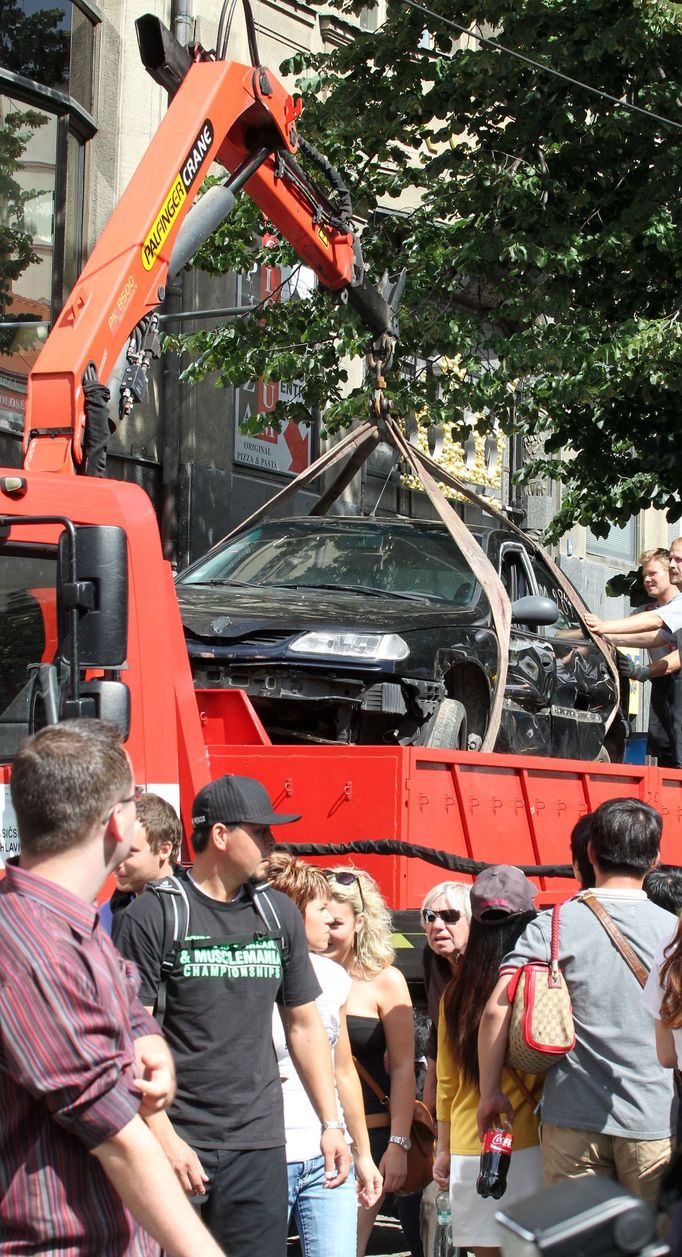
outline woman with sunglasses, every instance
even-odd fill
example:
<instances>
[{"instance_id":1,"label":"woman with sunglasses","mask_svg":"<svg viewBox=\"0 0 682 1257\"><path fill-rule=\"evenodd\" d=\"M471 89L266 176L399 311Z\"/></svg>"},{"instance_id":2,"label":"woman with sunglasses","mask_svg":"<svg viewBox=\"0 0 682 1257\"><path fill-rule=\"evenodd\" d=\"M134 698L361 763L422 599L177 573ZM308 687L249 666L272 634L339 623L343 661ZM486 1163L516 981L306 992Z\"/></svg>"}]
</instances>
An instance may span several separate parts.
<instances>
[{"instance_id":1,"label":"woman with sunglasses","mask_svg":"<svg viewBox=\"0 0 682 1257\"><path fill-rule=\"evenodd\" d=\"M323 872L286 852L275 851L268 859L264 875L271 886L289 896L302 913L312 963L322 991L316 1002L329 1038L342 1119L353 1142L354 1170L344 1184L331 1190L326 1186L324 1160L320 1153L320 1124L288 1053L282 1015L276 1007L273 1020L273 1037L283 1089L287 1161L289 1215L293 1213L304 1257L351 1257L356 1247L358 1203L371 1208L382 1194L382 1179L372 1160L359 1080L353 1062L346 1021L346 1004L351 983L346 971L322 954L328 945L332 916L328 909L331 888Z\"/></svg>"},{"instance_id":2,"label":"woman with sunglasses","mask_svg":"<svg viewBox=\"0 0 682 1257\"><path fill-rule=\"evenodd\" d=\"M347 1006L348 1029L354 1058L390 1102L388 1112L361 1073L363 1097L373 1159L383 1174L385 1192L399 1191L405 1179L415 1091L413 1014L407 983L393 963L390 914L373 878L364 871L345 867L325 870L332 896L329 907L333 920L326 954L343 966L352 980ZM357 1257L363 1257L381 1200L373 1208L359 1212Z\"/></svg>"},{"instance_id":3,"label":"woman with sunglasses","mask_svg":"<svg viewBox=\"0 0 682 1257\"><path fill-rule=\"evenodd\" d=\"M438 1145L433 1177L440 1188L450 1190L453 1244L480 1257L501 1257L495 1214L500 1205L492 1197L482 1198L476 1191L481 1149L476 1120L479 1101L478 1029L485 1006L498 980L500 964L536 913L534 904L535 888L520 870L510 865L488 866L475 880L470 891L472 919L468 944L445 991L440 1011L438 1030L437 1078ZM510 1071L508 1091L514 1110L514 1148L504 1200L505 1207L541 1188L542 1180L536 1107L543 1079Z\"/></svg>"},{"instance_id":4,"label":"woman with sunglasses","mask_svg":"<svg viewBox=\"0 0 682 1257\"><path fill-rule=\"evenodd\" d=\"M422 1099L435 1117L436 1112L436 1065L439 1007L443 994L465 951L469 936L471 917L470 886L454 881L443 881L432 887L425 896L420 910L426 941L422 956L428 1015L430 1028L425 1051L427 1066ZM422 1252L428 1257L433 1253L437 1226L436 1209L437 1184L434 1182L421 1193L421 1198L406 1197L403 1203L402 1218L404 1231L412 1236L416 1227L420 1227ZM415 1248L414 1239L410 1239L414 1254Z\"/></svg>"},{"instance_id":5,"label":"woman with sunglasses","mask_svg":"<svg viewBox=\"0 0 682 1257\"><path fill-rule=\"evenodd\" d=\"M453 881L444 881L431 888L424 898L421 909L421 917L426 936L426 946L423 953L423 965L428 1014L432 1026L427 1047L427 1073L424 1085L423 1100L435 1115L436 1101L436 1061L439 1006L444 992L465 950L469 936L471 917L470 888L465 884Z\"/></svg>"}]
</instances>

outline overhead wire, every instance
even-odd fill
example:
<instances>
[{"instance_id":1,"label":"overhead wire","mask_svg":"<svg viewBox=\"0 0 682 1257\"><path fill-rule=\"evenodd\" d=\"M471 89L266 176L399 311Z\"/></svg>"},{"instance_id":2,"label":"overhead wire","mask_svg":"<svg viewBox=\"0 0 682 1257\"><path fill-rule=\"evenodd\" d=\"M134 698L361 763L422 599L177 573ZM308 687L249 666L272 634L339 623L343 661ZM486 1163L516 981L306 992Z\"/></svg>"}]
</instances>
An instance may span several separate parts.
<instances>
[{"instance_id":1,"label":"overhead wire","mask_svg":"<svg viewBox=\"0 0 682 1257\"><path fill-rule=\"evenodd\" d=\"M528 65L581 89L600 97L623 108L677 129L682 129L682 121L677 121L653 111L636 105L565 73L546 63L530 57L496 40L481 34L468 27L438 13L416 0L399 0L402 4L474 40L480 44L513 57Z\"/></svg>"}]
</instances>

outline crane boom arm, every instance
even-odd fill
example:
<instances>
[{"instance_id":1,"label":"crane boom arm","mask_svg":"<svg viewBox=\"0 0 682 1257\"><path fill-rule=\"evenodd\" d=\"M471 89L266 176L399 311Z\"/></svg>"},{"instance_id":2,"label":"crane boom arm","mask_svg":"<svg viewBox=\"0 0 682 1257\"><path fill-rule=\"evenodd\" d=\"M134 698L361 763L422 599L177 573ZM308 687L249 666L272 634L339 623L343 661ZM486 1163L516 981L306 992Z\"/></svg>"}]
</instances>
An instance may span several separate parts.
<instances>
[{"instance_id":1,"label":"crane boom arm","mask_svg":"<svg viewBox=\"0 0 682 1257\"><path fill-rule=\"evenodd\" d=\"M175 244L202 181L214 161L228 170L221 220L233 203L233 193L243 187L326 287L338 291L357 283L356 302L376 333L389 330L392 314L385 300L358 276L359 247L351 224L339 220L292 160L300 144L295 124L301 108L269 70L199 54L193 61L186 49L180 49L187 61L164 119L87 262L29 376L24 438L24 466L71 475L82 467L84 455L85 404L84 383L88 372L106 385L134 330L163 300ZM190 230L190 247L178 245L177 270L198 245ZM205 197L193 209L197 214Z\"/></svg>"}]
</instances>

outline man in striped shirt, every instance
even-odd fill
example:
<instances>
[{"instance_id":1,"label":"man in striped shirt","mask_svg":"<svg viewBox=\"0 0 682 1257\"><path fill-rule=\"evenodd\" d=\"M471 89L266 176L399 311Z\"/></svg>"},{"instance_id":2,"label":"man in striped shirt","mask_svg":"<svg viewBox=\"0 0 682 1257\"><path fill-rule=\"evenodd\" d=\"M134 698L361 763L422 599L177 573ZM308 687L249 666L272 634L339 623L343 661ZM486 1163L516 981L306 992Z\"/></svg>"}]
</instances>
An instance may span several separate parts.
<instances>
[{"instance_id":1,"label":"man in striped shirt","mask_svg":"<svg viewBox=\"0 0 682 1257\"><path fill-rule=\"evenodd\" d=\"M14 760L11 787L21 846L19 860L10 862L0 889L0 1255L33 1253L66 1257L158 1257L161 1245L169 1257L220 1257L221 1252L186 1199L161 1148L142 1119L170 1104L175 1089L172 1061L156 1024L137 999L138 978L134 967L121 959L99 923L93 902L106 877L125 857L131 845L136 813L130 762L115 729L96 720L79 720L45 728L24 744Z\"/></svg>"}]
</instances>

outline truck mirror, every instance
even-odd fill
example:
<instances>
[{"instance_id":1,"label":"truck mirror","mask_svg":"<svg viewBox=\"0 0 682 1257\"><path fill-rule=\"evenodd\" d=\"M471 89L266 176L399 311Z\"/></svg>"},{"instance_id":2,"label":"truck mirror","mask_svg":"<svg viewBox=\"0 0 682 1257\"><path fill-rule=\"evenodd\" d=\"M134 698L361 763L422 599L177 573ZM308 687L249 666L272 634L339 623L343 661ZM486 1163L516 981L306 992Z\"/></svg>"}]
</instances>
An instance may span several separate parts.
<instances>
[{"instance_id":1,"label":"truck mirror","mask_svg":"<svg viewBox=\"0 0 682 1257\"><path fill-rule=\"evenodd\" d=\"M68 663L72 657L71 631L74 607L77 612L77 636L78 660L81 668L119 668L125 663L127 652L128 599L127 543L124 530L117 526L95 525L75 528L75 572L70 560L71 537L66 530L61 534L58 547L57 604L60 659Z\"/></svg>"},{"instance_id":2,"label":"truck mirror","mask_svg":"<svg viewBox=\"0 0 682 1257\"><path fill-rule=\"evenodd\" d=\"M112 680L95 679L81 685L81 697L94 702L94 716L115 726L121 735L123 742L127 741L130 732L131 714L130 690L124 682Z\"/></svg>"},{"instance_id":3,"label":"truck mirror","mask_svg":"<svg viewBox=\"0 0 682 1257\"><path fill-rule=\"evenodd\" d=\"M519 599L511 604L512 622L535 627L553 625L560 616L560 611L556 603L551 599L544 596L530 595Z\"/></svg>"}]
</instances>

